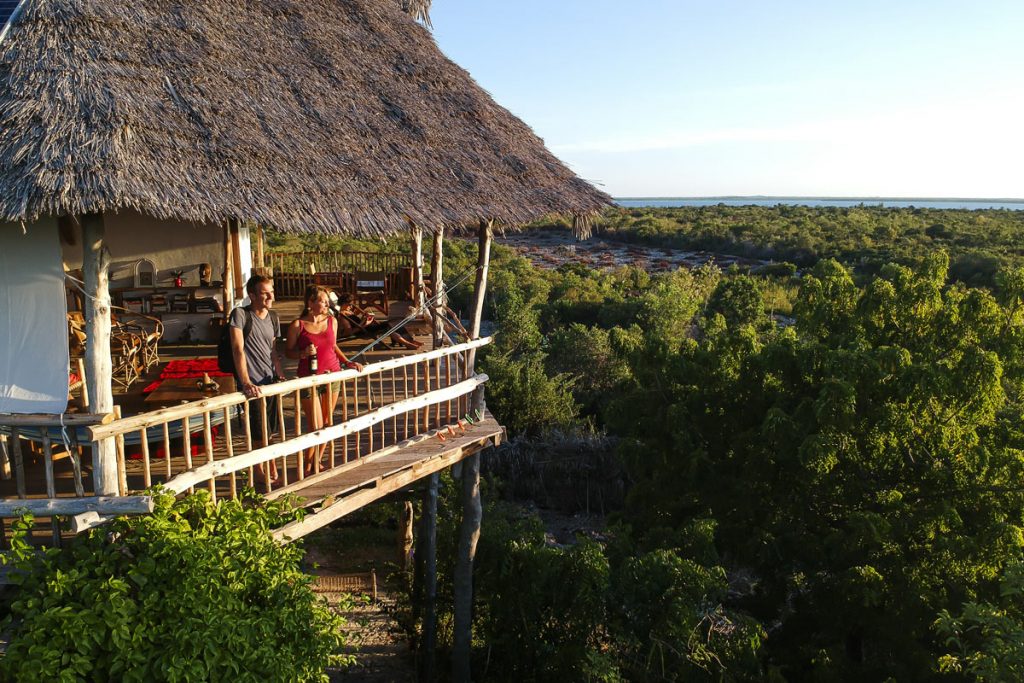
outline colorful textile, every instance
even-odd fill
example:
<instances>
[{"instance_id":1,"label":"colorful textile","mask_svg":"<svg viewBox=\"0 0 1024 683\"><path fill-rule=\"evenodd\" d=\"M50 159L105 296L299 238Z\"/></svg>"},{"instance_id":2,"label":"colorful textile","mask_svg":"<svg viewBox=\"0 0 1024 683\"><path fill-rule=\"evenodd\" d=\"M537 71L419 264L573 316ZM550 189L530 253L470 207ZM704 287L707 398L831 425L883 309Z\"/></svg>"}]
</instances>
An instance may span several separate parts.
<instances>
[{"instance_id":1,"label":"colorful textile","mask_svg":"<svg viewBox=\"0 0 1024 683\"><path fill-rule=\"evenodd\" d=\"M227 377L231 374L220 371L215 357L186 360L170 360L160 374L160 378L143 389L143 393L150 393L158 388L162 380L176 378L201 378L205 373L212 377Z\"/></svg>"}]
</instances>

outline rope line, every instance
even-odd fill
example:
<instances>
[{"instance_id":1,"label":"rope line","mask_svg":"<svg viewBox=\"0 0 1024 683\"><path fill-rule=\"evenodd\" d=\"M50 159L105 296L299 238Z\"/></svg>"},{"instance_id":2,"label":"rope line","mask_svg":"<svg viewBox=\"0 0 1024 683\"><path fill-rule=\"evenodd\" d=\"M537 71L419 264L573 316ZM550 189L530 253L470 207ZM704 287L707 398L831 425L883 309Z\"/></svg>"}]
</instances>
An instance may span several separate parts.
<instances>
[{"instance_id":1,"label":"rope line","mask_svg":"<svg viewBox=\"0 0 1024 683\"><path fill-rule=\"evenodd\" d=\"M423 304L415 308L403 319L397 323L350 358L352 360L358 358L405 325L418 317L421 313L428 312L432 305L441 300L442 295L452 291L468 278L470 274L476 270L475 265L464 270L454 281L450 286L446 283L442 283L442 287L429 300L425 300ZM446 315L442 314L447 322L451 322Z\"/></svg>"}]
</instances>

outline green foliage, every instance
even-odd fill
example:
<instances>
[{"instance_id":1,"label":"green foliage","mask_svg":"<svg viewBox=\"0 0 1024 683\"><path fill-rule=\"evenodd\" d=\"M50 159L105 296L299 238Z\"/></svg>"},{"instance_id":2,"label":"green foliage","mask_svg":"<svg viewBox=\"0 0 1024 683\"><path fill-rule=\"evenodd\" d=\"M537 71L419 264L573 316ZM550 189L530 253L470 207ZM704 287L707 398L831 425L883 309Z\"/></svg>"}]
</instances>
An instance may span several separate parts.
<instances>
[{"instance_id":1,"label":"green foliage","mask_svg":"<svg viewBox=\"0 0 1024 683\"><path fill-rule=\"evenodd\" d=\"M753 680L759 676L760 666L757 656L765 632L750 619L721 607L726 591L725 569L692 559L682 549L660 550L635 557L585 539L566 547L545 543L539 520L500 503L487 508L476 564L477 628L487 642L487 660L478 662L489 680L570 681L630 681ZM711 543L711 527L701 528L706 537L693 544Z\"/></svg>"},{"instance_id":2,"label":"green foliage","mask_svg":"<svg viewBox=\"0 0 1024 683\"><path fill-rule=\"evenodd\" d=\"M75 539L65 551L50 551L36 558L23 540L31 520L19 522L13 543L19 572L14 575L21 584L4 627L11 630L11 642L0 666L4 681L197 681L201 680L284 681L326 680L323 667L340 660L332 655L344 642L339 630L341 622L312 592L309 578L299 571L300 548L277 545L268 532L292 515L286 502L262 502L253 494L238 501L211 502L208 492L201 491L176 503L170 495L158 495L153 515L118 519Z\"/></svg>"},{"instance_id":3,"label":"green foliage","mask_svg":"<svg viewBox=\"0 0 1024 683\"><path fill-rule=\"evenodd\" d=\"M615 629L617 649L622 653L628 680L694 680L728 673L730 680L757 680L761 671L757 655L766 634L761 626L748 617L723 608L722 603L727 591L726 571L720 566L706 567L682 556L677 549L659 549L627 560L617 575L614 591L619 628Z\"/></svg>"},{"instance_id":4,"label":"green foliage","mask_svg":"<svg viewBox=\"0 0 1024 683\"><path fill-rule=\"evenodd\" d=\"M707 268L652 276L634 267L599 273L574 264L544 272L507 253L495 260L487 316L498 325L497 340L479 362L488 376L488 405L512 432L531 436L515 456L548 462L591 458L578 469L606 467L607 446L569 451L547 432L550 426L590 427L617 444L629 487L621 526L606 547L588 541L569 548L546 543L538 520L489 506L477 559L477 665L489 678L539 680L922 680L941 675L986 681L1020 679L1023 615L1017 586L1024 538L1024 268L1020 268L1022 213L782 207L612 211L605 227L616 237L675 247L717 249L798 264L743 272ZM449 494L439 536L440 557L452 556L457 515ZM513 462L516 477L532 472L529 463ZM532 490L515 480L508 490Z\"/></svg>"},{"instance_id":5,"label":"green foliage","mask_svg":"<svg viewBox=\"0 0 1024 683\"><path fill-rule=\"evenodd\" d=\"M981 596L1008 558L1020 556L1024 494L1016 484L1024 473L1019 395L1021 320L1018 308L1022 277L1016 271L1000 276L997 295L946 283L948 258L936 252L914 269L889 265L864 286L857 285L849 271L834 261L822 262L806 276L794 309L795 329L750 326L755 310L749 284L736 280L698 322L700 335L671 354L651 353L663 345L661 338L645 338L640 351L628 355L635 386L622 388L609 408L609 427L624 438L622 450L635 483L629 498L629 517L636 529L673 528L708 515L719 523L718 543L734 564L760 577L757 590L737 604L762 623L780 623L768 644L769 661L792 677L916 678L936 660L929 623L939 609Z\"/></svg>"},{"instance_id":6,"label":"green foliage","mask_svg":"<svg viewBox=\"0 0 1024 683\"><path fill-rule=\"evenodd\" d=\"M737 327L745 325L751 325L764 321L763 311L764 301L759 281L751 276L738 276L720 282L712 293L707 306L707 313L712 314L721 314L730 327Z\"/></svg>"},{"instance_id":7,"label":"green foliage","mask_svg":"<svg viewBox=\"0 0 1024 683\"><path fill-rule=\"evenodd\" d=\"M1007 567L1001 580L999 597L996 604L968 602L956 617L946 610L942 611L933 626L949 652L939 659L939 670L944 673L962 675L980 683L997 683L1024 679L1024 564L1018 561Z\"/></svg>"},{"instance_id":8,"label":"green foliage","mask_svg":"<svg viewBox=\"0 0 1024 683\"><path fill-rule=\"evenodd\" d=\"M593 659L600 657L605 636L598 625L606 623L605 602L608 592L609 570L608 563L599 546L592 542L583 542L566 549L552 548L542 544L513 541L501 548L501 562L489 568L493 573L481 574L480 587L486 586L487 638L501 654L500 676L507 679L525 676L532 680L586 680Z\"/></svg>"},{"instance_id":9,"label":"green foliage","mask_svg":"<svg viewBox=\"0 0 1024 683\"><path fill-rule=\"evenodd\" d=\"M539 326L537 309L531 306L527 298L539 298L544 289L531 291L525 287L505 285L495 297L494 304L496 318L502 331L493 345L489 346L481 356L480 365L492 380L488 385L488 404L514 432L533 433L569 424L575 419L577 408L571 394L568 378L562 375L550 376L545 372L546 355L541 348L542 335Z\"/></svg>"},{"instance_id":10,"label":"green foliage","mask_svg":"<svg viewBox=\"0 0 1024 683\"><path fill-rule=\"evenodd\" d=\"M550 354L547 359L547 370L551 375L573 377L573 397L581 404L581 408L588 414L597 413L603 400L618 384L627 380L629 376L628 366L615 351L612 340L613 332L599 327L587 327L579 323L575 323L555 331L549 337ZM622 331L616 328L615 332L621 335Z\"/></svg>"},{"instance_id":11,"label":"green foliage","mask_svg":"<svg viewBox=\"0 0 1024 683\"><path fill-rule=\"evenodd\" d=\"M268 251L277 252L357 251L395 253L404 253L409 251L408 240L376 240L343 235L328 235L320 233L285 233L267 228L264 233Z\"/></svg>"}]
</instances>

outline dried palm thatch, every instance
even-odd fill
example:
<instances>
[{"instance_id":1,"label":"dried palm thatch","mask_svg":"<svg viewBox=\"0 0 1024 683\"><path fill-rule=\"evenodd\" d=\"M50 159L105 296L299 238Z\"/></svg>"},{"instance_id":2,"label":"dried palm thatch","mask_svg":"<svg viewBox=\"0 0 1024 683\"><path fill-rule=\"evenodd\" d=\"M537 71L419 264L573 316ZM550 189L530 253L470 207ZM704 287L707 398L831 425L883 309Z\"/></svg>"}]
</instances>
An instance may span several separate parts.
<instances>
[{"instance_id":1,"label":"dried palm thatch","mask_svg":"<svg viewBox=\"0 0 1024 683\"><path fill-rule=\"evenodd\" d=\"M400 0L400 4L402 11L411 16L416 20L428 27L432 27L429 11L431 4L431 0Z\"/></svg>"},{"instance_id":2,"label":"dried palm thatch","mask_svg":"<svg viewBox=\"0 0 1024 683\"><path fill-rule=\"evenodd\" d=\"M0 220L33 220L40 216L134 209L153 216L205 222L234 218L291 231L384 235L404 228L409 219L427 229L473 223L484 217L512 226L555 211L585 216L603 208L611 199L579 178L554 157L526 125L499 105L463 70L443 56L427 30L408 17L393 0L132 0L26 0L0 46Z\"/></svg>"}]
</instances>

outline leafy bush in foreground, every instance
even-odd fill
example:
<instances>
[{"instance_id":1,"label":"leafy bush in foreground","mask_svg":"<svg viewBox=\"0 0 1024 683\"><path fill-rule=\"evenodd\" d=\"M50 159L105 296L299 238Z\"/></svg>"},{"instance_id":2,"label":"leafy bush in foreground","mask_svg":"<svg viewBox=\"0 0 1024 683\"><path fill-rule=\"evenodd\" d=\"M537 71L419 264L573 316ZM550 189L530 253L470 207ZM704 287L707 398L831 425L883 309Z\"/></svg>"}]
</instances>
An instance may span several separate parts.
<instances>
[{"instance_id":1,"label":"leafy bush in foreground","mask_svg":"<svg viewBox=\"0 0 1024 683\"><path fill-rule=\"evenodd\" d=\"M122 681L295 681L324 680L324 668L344 641L338 629L341 621L311 593L310 579L299 571L300 547L278 545L267 532L290 515L286 504L248 498L214 504L205 490L178 502L170 495L158 495L153 515L119 519L74 540L64 552L52 550L35 557L23 538L32 521L22 519L12 542L16 564L15 579L21 583L3 627L11 632L11 643L0 663L2 680L33 681L117 680Z\"/></svg>"}]
</instances>

